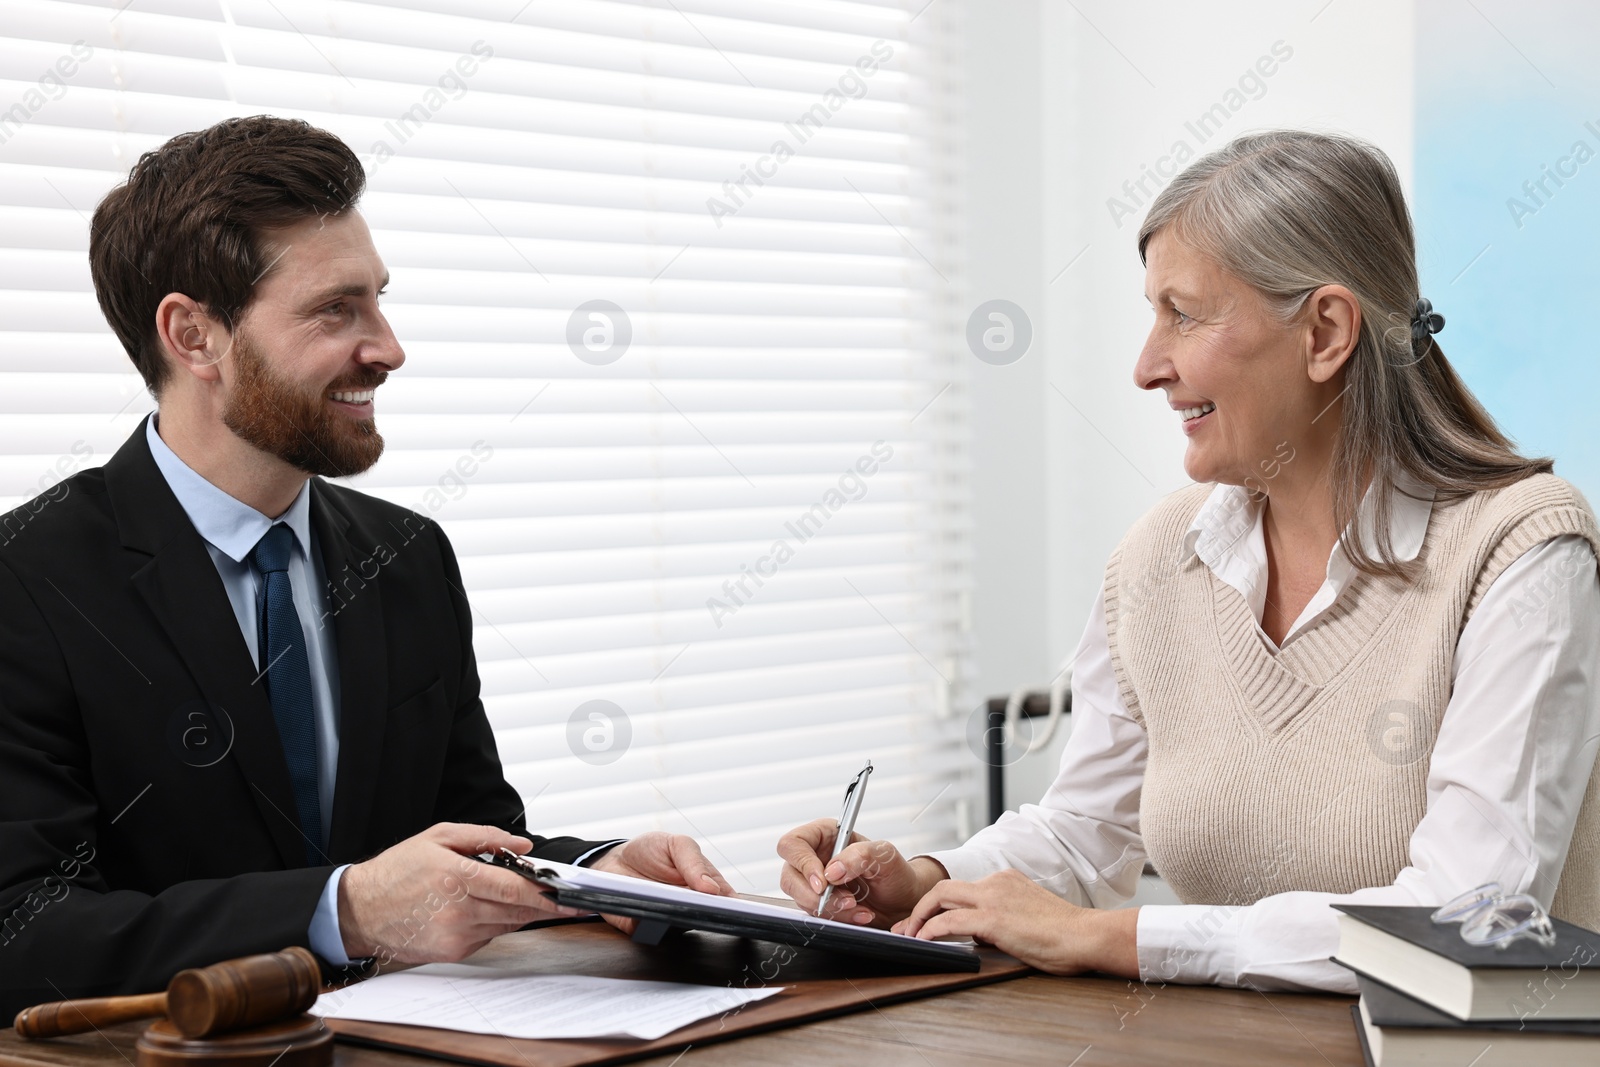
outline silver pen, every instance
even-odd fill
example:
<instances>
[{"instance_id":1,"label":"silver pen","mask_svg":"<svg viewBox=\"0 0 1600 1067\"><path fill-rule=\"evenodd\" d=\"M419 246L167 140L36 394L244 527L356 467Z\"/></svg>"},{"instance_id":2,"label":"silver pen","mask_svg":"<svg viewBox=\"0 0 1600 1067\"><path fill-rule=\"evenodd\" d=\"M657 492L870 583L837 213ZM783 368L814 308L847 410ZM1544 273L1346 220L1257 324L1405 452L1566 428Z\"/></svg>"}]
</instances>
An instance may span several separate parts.
<instances>
[{"instance_id":1,"label":"silver pen","mask_svg":"<svg viewBox=\"0 0 1600 1067\"><path fill-rule=\"evenodd\" d=\"M833 849L828 863L832 863L848 845L861 809L868 777L874 768L869 758L865 766L847 787L843 810L839 820ZM821 917L835 886L827 883L817 906L816 916Z\"/></svg>"}]
</instances>

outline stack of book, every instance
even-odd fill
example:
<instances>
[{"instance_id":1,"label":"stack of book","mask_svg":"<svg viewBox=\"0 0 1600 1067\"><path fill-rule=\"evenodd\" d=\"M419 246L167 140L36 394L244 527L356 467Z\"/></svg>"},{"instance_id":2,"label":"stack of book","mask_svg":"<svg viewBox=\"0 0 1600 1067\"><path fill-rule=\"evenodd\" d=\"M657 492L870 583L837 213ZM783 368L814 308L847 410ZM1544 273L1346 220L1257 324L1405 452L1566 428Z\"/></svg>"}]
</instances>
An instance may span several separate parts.
<instances>
[{"instance_id":1,"label":"stack of book","mask_svg":"<svg viewBox=\"0 0 1600 1067\"><path fill-rule=\"evenodd\" d=\"M1600 934L1552 918L1558 940L1549 948L1527 938L1500 948L1470 945L1461 938L1459 924L1434 924L1430 919L1431 908L1333 905L1341 914L1337 962L1357 972L1361 998L1352 1010L1368 1064L1377 1067L1432 1064L1486 1067L1500 1065L1600 1064Z\"/></svg>"}]
</instances>

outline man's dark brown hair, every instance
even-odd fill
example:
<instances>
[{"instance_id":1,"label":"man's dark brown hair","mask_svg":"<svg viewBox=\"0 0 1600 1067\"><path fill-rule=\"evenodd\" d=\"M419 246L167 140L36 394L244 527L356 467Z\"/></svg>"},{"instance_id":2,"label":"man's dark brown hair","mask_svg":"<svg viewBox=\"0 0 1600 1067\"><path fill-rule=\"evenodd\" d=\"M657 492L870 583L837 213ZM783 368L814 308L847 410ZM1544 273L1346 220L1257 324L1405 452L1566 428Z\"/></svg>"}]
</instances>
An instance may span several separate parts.
<instances>
[{"instance_id":1,"label":"man's dark brown hair","mask_svg":"<svg viewBox=\"0 0 1600 1067\"><path fill-rule=\"evenodd\" d=\"M274 253L261 238L261 231L290 225L312 216L340 215L354 207L365 188L365 173L357 157L340 139L303 121L263 115L228 119L201 131L182 134L140 157L126 183L111 191L98 205L91 224L90 267L100 308L153 394L158 394L169 374L156 333L155 311L167 293L182 292L233 329L252 298L255 286L271 267Z\"/></svg>"}]
</instances>

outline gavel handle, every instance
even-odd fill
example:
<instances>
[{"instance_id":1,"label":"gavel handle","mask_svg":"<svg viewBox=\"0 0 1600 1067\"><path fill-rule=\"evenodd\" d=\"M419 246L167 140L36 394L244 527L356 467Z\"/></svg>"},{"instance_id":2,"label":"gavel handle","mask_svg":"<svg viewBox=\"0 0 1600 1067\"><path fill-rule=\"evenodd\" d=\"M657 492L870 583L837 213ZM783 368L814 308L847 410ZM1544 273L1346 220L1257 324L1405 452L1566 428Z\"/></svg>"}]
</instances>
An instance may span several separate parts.
<instances>
[{"instance_id":1,"label":"gavel handle","mask_svg":"<svg viewBox=\"0 0 1600 1067\"><path fill-rule=\"evenodd\" d=\"M23 1038L34 1039L70 1035L145 1017L165 1015L167 1010L167 993L161 992L141 995L68 1000L29 1007L18 1013L15 1020L15 1031Z\"/></svg>"}]
</instances>

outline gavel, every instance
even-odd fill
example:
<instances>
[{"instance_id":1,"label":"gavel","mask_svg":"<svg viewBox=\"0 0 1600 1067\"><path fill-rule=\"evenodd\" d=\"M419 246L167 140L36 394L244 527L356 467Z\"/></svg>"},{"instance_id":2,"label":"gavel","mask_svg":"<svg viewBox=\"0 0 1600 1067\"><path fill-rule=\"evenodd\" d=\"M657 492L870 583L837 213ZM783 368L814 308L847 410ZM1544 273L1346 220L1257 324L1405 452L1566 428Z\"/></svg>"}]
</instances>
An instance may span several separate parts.
<instances>
[{"instance_id":1,"label":"gavel","mask_svg":"<svg viewBox=\"0 0 1600 1067\"><path fill-rule=\"evenodd\" d=\"M182 971L173 977L164 993L69 1000L26 1008L15 1017L15 1028L20 1037L34 1039L69 1035L137 1019L164 1015L185 1039L202 1039L292 1018L312 1006L321 990L321 970L314 955L297 945L275 953L255 955Z\"/></svg>"}]
</instances>

